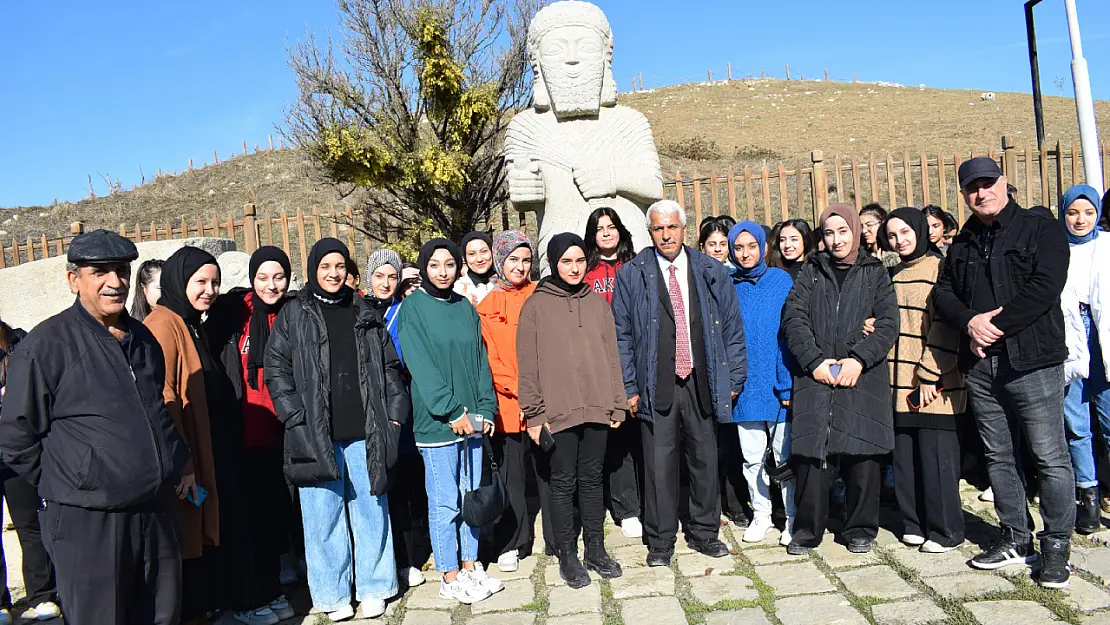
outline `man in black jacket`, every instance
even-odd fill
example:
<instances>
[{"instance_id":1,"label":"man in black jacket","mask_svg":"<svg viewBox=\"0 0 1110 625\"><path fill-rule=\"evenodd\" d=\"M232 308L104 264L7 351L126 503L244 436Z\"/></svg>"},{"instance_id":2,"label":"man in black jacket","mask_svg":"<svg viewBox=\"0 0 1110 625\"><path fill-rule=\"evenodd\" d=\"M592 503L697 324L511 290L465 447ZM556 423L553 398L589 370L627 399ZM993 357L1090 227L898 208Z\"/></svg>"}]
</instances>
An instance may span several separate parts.
<instances>
[{"instance_id":1,"label":"man in black jacket","mask_svg":"<svg viewBox=\"0 0 1110 625\"><path fill-rule=\"evenodd\" d=\"M1002 537L994 547L971 560L975 568L990 569L1037 560L1031 534L1033 525L1026 508L1026 493L1016 459L1021 457L1020 445L1027 445L1039 476L1041 511L1045 528L1040 541L1044 559L1040 580L1042 587L1065 588L1069 579L1068 560L1075 513L1074 478L1064 432L1063 415L1063 363L1067 356L1060 299L1067 275L1070 248L1059 224L1023 210L1007 193L1007 181L992 158L975 158L964 163L958 171L962 195L974 215L967 221L949 249L934 298L938 313L945 322L963 331L959 360L985 452Z\"/></svg>"},{"instance_id":2,"label":"man in black jacket","mask_svg":"<svg viewBox=\"0 0 1110 625\"><path fill-rule=\"evenodd\" d=\"M146 327L129 317L125 309L130 280L130 262L138 256L135 245L117 234L101 230L75 237L68 251L67 277L77 300L72 307L38 325L9 357L7 390L0 422L0 452L5 463L32 483L45 504L40 514L45 545L56 567L58 590L68 623L76 625L145 623L177 625L180 607L180 553L174 491L189 453L163 403L164 361L160 346Z\"/></svg>"}]
</instances>

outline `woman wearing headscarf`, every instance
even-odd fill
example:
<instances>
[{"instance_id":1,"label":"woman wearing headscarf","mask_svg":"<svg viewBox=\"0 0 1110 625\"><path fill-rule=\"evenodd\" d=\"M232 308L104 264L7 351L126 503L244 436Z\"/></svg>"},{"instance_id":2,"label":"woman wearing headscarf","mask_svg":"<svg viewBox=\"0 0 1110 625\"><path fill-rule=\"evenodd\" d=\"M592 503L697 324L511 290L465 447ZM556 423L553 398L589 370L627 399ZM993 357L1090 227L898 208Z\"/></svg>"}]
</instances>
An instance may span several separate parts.
<instances>
[{"instance_id":1,"label":"woman wearing headscarf","mask_svg":"<svg viewBox=\"0 0 1110 625\"><path fill-rule=\"evenodd\" d=\"M478 314L468 299L453 290L461 264L460 248L446 239L435 238L422 245L417 262L422 277L422 288L406 298L400 312L400 342L411 377L415 442L424 460L426 487L429 499L429 523L436 568L442 575L439 596L469 605L505 588L500 581L488 575L477 560L479 528L469 526L461 517L462 496L480 485L483 459L483 434L493 432L497 401Z\"/></svg>"},{"instance_id":2,"label":"woman wearing headscarf","mask_svg":"<svg viewBox=\"0 0 1110 625\"><path fill-rule=\"evenodd\" d=\"M496 274L492 251L493 241L489 234L477 231L473 231L463 237L461 245L461 253L467 271L455 280L454 287L455 292L468 299L476 307L496 285Z\"/></svg>"},{"instance_id":3,"label":"woman wearing headscarf","mask_svg":"<svg viewBox=\"0 0 1110 625\"><path fill-rule=\"evenodd\" d=\"M960 334L937 318L933 305L933 291L943 266L943 258L934 241L937 237L928 213L904 206L891 212L880 228L878 237L885 249L898 253L902 261L892 269L892 280L899 307L900 333L889 357L894 408L895 448L893 456L895 495L904 520L903 542L926 553L941 553L954 549L964 541L964 527L959 489L961 459L956 417L966 409L967 398L957 361Z\"/></svg>"},{"instance_id":4,"label":"woman wearing headscarf","mask_svg":"<svg viewBox=\"0 0 1110 625\"><path fill-rule=\"evenodd\" d=\"M789 553L803 555L821 543L827 522L829 490L837 462L847 484L847 516L842 534L851 552L869 553L879 526L880 458L893 450L894 442L888 355L897 338L899 326L897 301L886 269L877 257L860 250L860 221L853 205L831 204L822 214L820 222L826 249L810 258L797 278L783 310L783 335L798 367L792 397L791 453L796 459L796 513ZM864 337L863 328L868 318L873 318L874 332Z\"/></svg>"},{"instance_id":5,"label":"woman wearing headscarf","mask_svg":"<svg viewBox=\"0 0 1110 625\"><path fill-rule=\"evenodd\" d=\"M744 542L761 542L772 525L772 505L769 479L764 465L769 445L776 464L785 463L790 454L789 408L793 381L784 361L784 346L780 339L782 310L793 283L786 270L768 267L764 260L766 245L765 232L759 224L751 221L741 221L729 230L729 246L732 263L736 266L733 280L744 324L748 363L748 380L734 404L733 417L743 460L743 467L753 510L753 518L743 534ZM780 545L789 545L791 538L791 529L795 516L793 479L780 485L787 518L780 537Z\"/></svg>"},{"instance_id":6,"label":"woman wearing headscarf","mask_svg":"<svg viewBox=\"0 0 1110 625\"><path fill-rule=\"evenodd\" d=\"M517 329L521 308L537 287L531 280L533 253L532 242L522 231L511 230L498 233L493 246L494 267L497 274L497 285L477 306L498 404L495 432L491 438L493 457L508 489L509 505L492 529L491 546L497 556L498 567L503 572L516 571L523 550L532 542L525 492L526 462L529 443L524 430L524 421L518 399L516 341Z\"/></svg>"},{"instance_id":7,"label":"woman wearing headscarf","mask_svg":"<svg viewBox=\"0 0 1110 625\"><path fill-rule=\"evenodd\" d=\"M1065 428L1079 495L1079 504L1076 517L1076 532L1088 534L1101 529L1098 482L1091 424L1092 403L1099 422L1099 427L1105 442L1110 442L1110 384L1107 380L1107 373L1110 369L1103 346L1110 339L1110 295L1102 295L1110 289L1110 237L1100 235L1098 224L1103 209L1097 190L1087 185L1078 185L1068 190L1063 197L1059 216L1069 241L1071 255L1066 284L1061 297L1069 356L1065 366Z\"/></svg>"},{"instance_id":8,"label":"woman wearing headscarf","mask_svg":"<svg viewBox=\"0 0 1110 625\"><path fill-rule=\"evenodd\" d=\"M347 247L335 238L324 238L314 244L307 257L307 286L284 306L272 328L265 359L265 377L277 414L285 426L284 467L286 477L298 487L304 528L309 588L315 608L336 622L354 616L351 593L352 577L362 618L373 618L385 613L385 600L397 594L398 586L387 501L388 471L397 459L397 445L403 423L409 418L409 399L393 343L381 320L368 303L345 284L350 257Z\"/></svg>"},{"instance_id":9,"label":"woman wearing headscarf","mask_svg":"<svg viewBox=\"0 0 1110 625\"><path fill-rule=\"evenodd\" d=\"M530 438L539 446L545 429L555 443L547 453L550 467L549 510L558 543L560 575L572 589L590 584L587 568L606 578L621 577L621 566L609 556L604 545L604 520L603 467L608 432L625 421L627 403L616 340L615 322L609 305L584 282L587 267L584 241L575 233L561 233L550 238L546 256L552 273L540 283L521 311L517 340L520 402ZM578 558L577 539L574 529L574 502L577 497L585 544L585 568Z\"/></svg>"},{"instance_id":10,"label":"woman wearing headscarf","mask_svg":"<svg viewBox=\"0 0 1110 625\"><path fill-rule=\"evenodd\" d=\"M247 604L256 608L267 607L281 620L292 618L293 610L281 590L281 555L290 550L292 503L282 469L283 427L275 411L264 377L264 360L271 329L282 307L286 304L291 268L288 256L277 246L262 246L252 254L248 263L249 288L235 288L219 297L209 311L204 325L214 354L218 355L222 368L242 407L242 446L235 451L239 462L243 519L249 529L249 550L233 563L245 576ZM239 614L236 618L251 623L270 620L259 608Z\"/></svg>"},{"instance_id":11,"label":"woman wearing headscarf","mask_svg":"<svg viewBox=\"0 0 1110 625\"><path fill-rule=\"evenodd\" d=\"M232 593L224 578L224 550L217 548L234 542L233 530L221 526L225 523L237 524L237 517L228 514L224 507L238 510L238 483L234 481L233 457L236 447L236 429L241 427L241 411L224 373L210 349L201 318L213 305L219 293L220 273L215 257L195 247L183 247L166 259L161 276L161 297L158 304L143 322L158 340L165 358L165 381L163 396L168 410L191 454L177 490L182 538L182 622L205 622L205 614L211 610L232 607L223 599ZM273 617L272 610L259 608L264 616ZM230 490L226 495L223 491L230 481ZM246 611L251 606L234 606Z\"/></svg>"}]
</instances>

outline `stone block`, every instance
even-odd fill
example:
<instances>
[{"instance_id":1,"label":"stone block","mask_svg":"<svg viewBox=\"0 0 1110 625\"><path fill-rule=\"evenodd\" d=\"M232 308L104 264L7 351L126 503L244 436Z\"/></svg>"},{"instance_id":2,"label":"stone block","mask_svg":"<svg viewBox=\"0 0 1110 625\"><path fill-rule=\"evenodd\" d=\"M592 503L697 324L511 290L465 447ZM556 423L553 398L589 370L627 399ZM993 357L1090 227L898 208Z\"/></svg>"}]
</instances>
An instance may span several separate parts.
<instances>
[{"instance_id":1,"label":"stone block","mask_svg":"<svg viewBox=\"0 0 1110 625\"><path fill-rule=\"evenodd\" d=\"M918 593L910 586L891 568L887 566L872 566L863 568L844 571L837 574L847 590L860 597L872 597L882 599L902 599Z\"/></svg>"},{"instance_id":2,"label":"stone block","mask_svg":"<svg viewBox=\"0 0 1110 625\"><path fill-rule=\"evenodd\" d=\"M401 625L451 625L451 617L450 613L424 610L408 610Z\"/></svg>"},{"instance_id":3,"label":"stone block","mask_svg":"<svg viewBox=\"0 0 1110 625\"><path fill-rule=\"evenodd\" d=\"M838 569L856 567L879 562L880 558L874 550L870 553L860 554L850 552L844 545L838 544L833 541L824 541L814 550L829 568Z\"/></svg>"},{"instance_id":4,"label":"stone block","mask_svg":"<svg viewBox=\"0 0 1110 625\"><path fill-rule=\"evenodd\" d=\"M711 606L719 602L729 600L754 600L758 598L759 594L752 581L749 577L731 575L727 576L716 575L712 576L694 577L689 579L693 596L702 603Z\"/></svg>"},{"instance_id":5,"label":"stone block","mask_svg":"<svg viewBox=\"0 0 1110 625\"><path fill-rule=\"evenodd\" d=\"M430 581L412 590L406 605L408 609L423 610L452 610L460 603L453 599L445 599L440 597L439 592L439 583Z\"/></svg>"},{"instance_id":6,"label":"stone block","mask_svg":"<svg viewBox=\"0 0 1110 625\"><path fill-rule=\"evenodd\" d=\"M872 606L872 616L877 625L926 625L930 623L940 623L947 620L947 615L941 608L931 601L923 599L913 601L885 603Z\"/></svg>"},{"instance_id":7,"label":"stone block","mask_svg":"<svg viewBox=\"0 0 1110 625\"><path fill-rule=\"evenodd\" d=\"M600 584L594 583L579 589L572 589L566 586L552 588L548 596L549 605L548 616L557 616L581 613L596 613L600 614L602 603L600 588Z\"/></svg>"},{"instance_id":8,"label":"stone block","mask_svg":"<svg viewBox=\"0 0 1110 625\"><path fill-rule=\"evenodd\" d=\"M950 575L969 571L968 556L957 550L939 554L925 554L915 548L903 547L890 548L889 553L901 564L913 570L923 577L932 577L944 575Z\"/></svg>"},{"instance_id":9,"label":"stone block","mask_svg":"<svg viewBox=\"0 0 1110 625\"><path fill-rule=\"evenodd\" d=\"M622 614L623 622L632 625L672 625L686 623L686 616L677 598L673 597L652 597L635 599L623 602L622 607Z\"/></svg>"},{"instance_id":10,"label":"stone block","mask_svg":"<svg viewBox=\"0 0 1110 625\"><path fill-rule=\"evenodd\" d=\"M480 602L471 605L471 614L481 614L498 611L519 610L534 600L534 588L530 580L514 580L505 583L505 589Z\"/></svg>"},{"instance_id":11,"label":"stone block","mask_svg":"<svg viewBox=\"0 0 1110 625\"><path fill-rule=\"evenodd\" d=\"M964 607L968 609L982 625L1013 625L1017 623L1024 625L1047 625L1059 623L1054 614L1047 608L1035 602L1009 600L964 603Z\"/></svg>"},{"instance_id":12,"label":"stone block","mask_svg":"<svg viewBox=\"0 0 1110 625\"><path fill-rule=\"evenodd\" d=\"M604 617L599 614L576 614L567 616L551 617L547 618L547 625L604 625Z\"/></svg>"},{"instance_id":13,"label":"stone block","mask_svg":"<svg viewBox=\"0 0 1110 625\"><path fill-rule=\"evenodd\" d=\"M725 611L721 612L714 612L707 615L706 625L770 625L770 622L765 613L761 608L745 608L747 609Z\"/></svg>"},{"instance_id":14,"label":"stone block","mask_svg":"<svg viewBox=\"0 0 1110 625\"><path fill-rule=\"evenodd\" d=\"M813 563L808 562L778 564L756 567L756 575L771 587L777 596L786 596L827 592L835 590L833 585Z\"/></svg>"},{"instance_id":15,"label":"stone block","mask_svg":"<svg viewBox=\"0 0 1110 625\"><path fill-rule=\"evenodd\" d=\"M769 529L764 537L761 541L753 543L743 542L742 537L745 529L733 526L732 533L741 549L745 551L762 547L775 546L779 546L779 542L781 535L781 531L773 527Z\"/></svg>"},{"instance_id":16,"label":"stone block","mask_svg":"<svg viewBox=\"0 0 1110 625\"><path fill-rule=\"evenodd\" d=\"M1006 592L1014 589L1013 584L1001 576L983 572L968 572L951 575L926 578L922 581L944 598L954 598L973 597L996 592Z\"/></svg>"},{"instance_id":17,"label":"stone block","mask_svg":"<svg viewBox=\"0 0 1110 625\"><path fill-rule=\"evenodd\" d=\"M719 575L734 570L736 561L731 557L715 558L699 553L681 555L677 559L678 568L681 574L688 577L693 576Z\"/></svg>"},{"instance_id":18,"label":"stone block","mask_svg":"<svg viewBox=\"0 0 1110 625\"><path fill-rule=\"evenodd\" d=\"M1071 562L1076 568L1081 569L1095 576L1104 584L1110 584L1110 547L1098 547L1094 548L1073 548L1071 558Z\"/></svg>"},{"instance_id":19,"label":"stone block","mask_svg":"<svg viewBox=\"0 0 1110 625\"><path fill-rule=\"evenodd\" d=\"M515 580L529 580L535 569L539 560L538 556L533 556L520 560L517 571L507 572L503 572L497 567L495 562L490 563L487 572L492 576L504 582Z\"/></svg>"},{"instance_id":20,"label":"stone block","mask_svg":"<svg viewBox=\"0 0 1110 625\"><path fill-rule=\"evenodd\" d=\"M772 548L750 549L742 551L743 556L747 558L752 564L757 566L761 565L786 562L801 562L810 560L810 556L806 555L789 555L784 547L772 547Z\"/></svg>"},{"instance_id":21,"label":"stone block","mask_svg":"<svg viewBox=\"0 0 1110 625\"><path fill-rule=\"evenodd\" d=\"M527 612L506 612L508 613L486 614L473 617L467 621L467 625L534 625L536 617L534 614Z\"/></svg>"},{"instance_id":22,"label":"stone block","mask_svg":"<svg viewBox=\"0 0 1110 625\"><path fill-rule=\"evenodd\" d=\"M868 622L859 612L854 609L843 595L837 594L827 594L784 598L776 601L776 615L783 625L863 625Z\"/></svg>"},{"instance_id":23,"label":"stone block","mask_svg":"<svg viewBox=\"0 0 1110 625\"><path fill-rule=\"evenodd\" d=\"M663 595L674 595L674 574L671 569L663 567L652 567L625 571L622 577L610 580L614 599Z\"/></svg>"},{"instance_id":24,"label":"stone block","mask_svg":"<svg viewBox=\"0 0 1110 625\"><path fill-rule=\"evenodd\" d=\"M1066 598L1066 602L1083 611L1090 611L1110 607L1110 593L1105 587L1095 585L1076 575L1072 575L1068 588L1062 591Z\"/></svg>"},{"instance_id":25,"label":"stone block","mask_svg":"<svg viewBox=\"0 0 1110 625\"><path fill-rule=\"evenodd\" d=\"M551 564L546 567L545 572L545 584L548 586L557 587L566 586L565 582L559 574L559 568L557 564ZM590 577L593 582L596 583L602 578L594 571L588 571Z\"/></svg>"}]
</instances>

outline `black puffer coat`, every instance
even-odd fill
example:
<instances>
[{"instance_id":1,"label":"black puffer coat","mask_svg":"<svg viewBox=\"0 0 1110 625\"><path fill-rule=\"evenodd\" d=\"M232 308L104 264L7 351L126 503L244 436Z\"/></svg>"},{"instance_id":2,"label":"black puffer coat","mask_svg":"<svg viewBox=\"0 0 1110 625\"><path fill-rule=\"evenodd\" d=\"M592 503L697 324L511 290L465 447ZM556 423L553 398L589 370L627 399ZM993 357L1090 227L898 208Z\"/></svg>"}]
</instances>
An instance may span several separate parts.
<instances>
[{"instance_id":1,"label":"black puffer coat","mask_svg":"<svg viewBox=\"0 0 1110 625\"><path fill-rule=\"evenodd\" d=\"M272 327L264 362L265 379L278 416L285 425L284 450L284 470L290 481L299 486L335 480L340 476L334 454L330 426L330 348L323 314L309 289L303 289L283 307ZM355 336L359 365L359 385L365 410L367 462L372 494L381 495L387 491L388 471L396 461L401 427L390 423L404 424L411 414L410 397L403 380L402 371L392 340L381 319L361 297L353 297L353 305L356 310Z\"/></svg>"},{"instance_id":2,"label":"black puffer coat","mask_svg":"<svg viewBox=\"0 0 1110 625\"><path fill-rule=\"evenodd\" d=\"M887 270L879 260L864 253L849 271L842 287L837 283L828 254L820 253L807 260L784 306L782 328L787 344L800 369L794 379L791 453L808 458L822 459L835 454L876 455L890 452L894 445L892 404L887 357L899 334L899 312L896 297ZM865 366L855 388L834 388L814 380L811 373L826 359L841 359L853 356ZM875 317L875 332L864 338L863 331L865 320Z\"/></svg>"}]
</instances>

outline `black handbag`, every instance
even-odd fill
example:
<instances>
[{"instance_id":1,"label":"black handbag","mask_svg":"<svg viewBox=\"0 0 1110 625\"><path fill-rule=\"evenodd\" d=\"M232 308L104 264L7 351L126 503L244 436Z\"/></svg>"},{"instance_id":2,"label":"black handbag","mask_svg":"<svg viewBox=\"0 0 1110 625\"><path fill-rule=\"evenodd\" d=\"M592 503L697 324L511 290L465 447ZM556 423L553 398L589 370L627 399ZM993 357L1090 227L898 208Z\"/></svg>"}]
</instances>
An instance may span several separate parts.
<instances>
[{"instance_id":1,"label":"black handbag","mask_svg":"<svg viewBox=\"0 0 1110 625\"><path fill-rule=\"evenodd\" d=\"M780 425L777 421L772 427L769 436L762 463L765 470L771 482L778 486L795 478L794 470L791 465L790 457L786 458L782 463L774 463L773 452L773 442L775 438L776 428Z\"/></svg>"},{"instance_id":2,"label":"black handbag","mask_svg":"<svg viewBox=\"0 0 1110 625\"><path fill-rule=\"evenodd\" d=\"M508 497L504 480L500 473L487 437L483 435L482 439L484 452L490 460L492 481L489 485L480 487L464 494L462 506L462 516L467 525L474 528L482 527L494 522L504 511L508 506ZM475 467L469 466L469 454L467 454L468 471L473 471Z\"/></svg>"}]
</instances>

